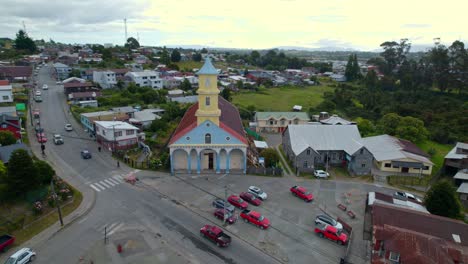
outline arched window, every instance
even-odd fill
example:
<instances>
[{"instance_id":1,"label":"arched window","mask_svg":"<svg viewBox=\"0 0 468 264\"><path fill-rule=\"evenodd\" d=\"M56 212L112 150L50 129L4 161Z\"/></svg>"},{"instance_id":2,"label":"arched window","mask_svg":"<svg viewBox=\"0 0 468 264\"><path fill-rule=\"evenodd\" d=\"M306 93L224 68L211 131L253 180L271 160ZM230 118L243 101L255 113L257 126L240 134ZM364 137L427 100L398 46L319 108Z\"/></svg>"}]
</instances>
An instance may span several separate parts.
<instances>
[{"instance_id":1,"label":"arched window","mask_svg":"<svg viewBox=\"0 0 468 264\"><path fill-rule=\"evenodd\" d=\"M211 144L211 134L207 133L209 134L205 134L205 144Z\"/></svg>"}]
</instances>

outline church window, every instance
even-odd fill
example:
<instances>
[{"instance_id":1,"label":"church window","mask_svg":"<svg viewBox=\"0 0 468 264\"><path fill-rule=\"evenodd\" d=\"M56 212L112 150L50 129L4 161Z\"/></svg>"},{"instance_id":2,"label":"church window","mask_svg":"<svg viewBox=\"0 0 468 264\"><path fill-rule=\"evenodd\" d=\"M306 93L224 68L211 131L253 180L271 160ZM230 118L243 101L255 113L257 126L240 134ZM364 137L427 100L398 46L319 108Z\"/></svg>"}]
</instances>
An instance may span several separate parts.
<instances>
[{"instance_id":1,"label":"church window","mask_svg":"<svg viewBox=\"0 0 468 264\"><path fill-rule=\"evenodd\" d=\"M226 136L226 140L229 141L230 139L229 135L227 138Z\"/></svg>"},{"instance_id":2,"label":"church window","mask_svg":"<svg viewBox=\"0 0 468 264\"><path fill-rule=\"evenodd\" d=\"M206 97L206 101L205 102L206 106L209 106L210 104L210 97Z\"/></svg>"},{"instance_id":3,"label":"church window","mask_svg":"<svg viewBox=\"0 0 468 264\"><path fill-rule=\"evenodd\" d=\"M312 154L311 153L310 149L307 149L306 154L308 155Z\"/></svg>"},{"instance_id":4,"label":"church window","mask_svg":"<svg viewBox=\"0 0 468 264\"><path fill-rule=\"evenodd\" d=\"M205 144L211 144L211 134L207 133L209 134L205 134Z\"/></svg>"},{"instance_id":5,"label":"church window","mask_svg":"<svg viewBox=\"0 0 468 264\"><path fill-rule=\"evenodd\" d=\"M186 140L189 141L190 139L190 137L186 137Z\"/></svg>"}]
</instances>

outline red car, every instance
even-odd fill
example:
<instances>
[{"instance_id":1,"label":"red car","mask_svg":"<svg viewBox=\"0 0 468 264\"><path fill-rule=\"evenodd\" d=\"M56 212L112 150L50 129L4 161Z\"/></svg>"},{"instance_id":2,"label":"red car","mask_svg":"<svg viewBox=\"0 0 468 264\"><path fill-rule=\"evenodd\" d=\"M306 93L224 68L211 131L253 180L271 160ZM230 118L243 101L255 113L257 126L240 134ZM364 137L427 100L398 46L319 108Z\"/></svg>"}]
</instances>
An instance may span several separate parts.
<instances>
[{"instance_id":1,"label":"red car","mask_svg":"<svg viewBox=\"0 0 468 264\"><path fill-rule=\"evenodd\" d=\"M47 142L47 138L45 134L46 133L41 132L36 134L38 142L40 143L44 143Z\"/></svg>"},{"instance_id":2,"label":"red car","mask_svg":"<svg viewBox=\"0 0 468 264\"><path fill-rule=\"evenodd\" d=\"M221 209L216 209L213 215L219 219L224 221L225 213L226 215L226 222L229 224L233 224L236 222L237 218L238 217L231 212L227 210Z\"/></svg>"},{"instance_id":3,"label":"red car","mask_svg":"<svg viewBox=\"0 0 468 264\"><path fill-rule=\"evenodd\" d=\"M270 225L270 220L263 216L258 212L249 210L243 210L240 215L240 217L244 219L245 222L249 222L261 228L262 229L267 229Z\"/></svg>"},{"instance_id":4,"label":"red car","mask_svg":"<svg viewBox=\"0 0 468 264\"><path fill-rule=\"evenodd\" d=\"M232 195L228 197L228 202L232 204L234 206L238 208L243 210L247 209L248 205L248 203L244 201L244 200L239 197L235 195Z\"/></svg>"},{"instance_id":5,"label":"red car","mask_svg":"<svg viewBox=\"0 0 468 264\"><path fill-rule=\"evenodd\" d=\"M257 197L250 193L244 192L243 191L240 195L240 199L241 198L245 201L256 206L262 205L261 204L261 200L257 198Z\"/></svg>"},{"instance_id":6,"label":"red car","mask_svg":"<svg viewBox=\"0 0 468 264\"><path fill-rule=\"evenodd\" d=\"M307 202L311 202L313 199L313 194L307 191L307 189L303 187L299 186L294 186L290 188L290 190L292 193L294 195L302 199Z\"/></svg>"},{"instance_id":7,"label":"red car","mask_svg":"<svg viewBox=\"0 0 468 264\"><path fill-rule=\"evenodd\" d=\"M320 237L324 237L328 239L336 242L339 244L343 245L347 243L348 239L347 235L340 230L332 226L324 224L319 224L315 229L315 233L317 233Z\"/></svg>"}]
</instances>

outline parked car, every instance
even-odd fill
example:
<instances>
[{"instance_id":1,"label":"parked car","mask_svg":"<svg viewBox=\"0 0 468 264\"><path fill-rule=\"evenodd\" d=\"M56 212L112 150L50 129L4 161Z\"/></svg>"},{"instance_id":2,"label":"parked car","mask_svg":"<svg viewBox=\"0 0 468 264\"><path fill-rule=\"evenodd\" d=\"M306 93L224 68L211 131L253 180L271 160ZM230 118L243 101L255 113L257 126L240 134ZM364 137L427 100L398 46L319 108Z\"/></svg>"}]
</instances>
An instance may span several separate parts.
<instances>
[{"instance_id":1,"label":"parked car","mask_svg":"<svg viewBox=\"0 0 468 264\"><path fill-rule=\"evenodd\" d=\"M216 209L213 215L219 219L224 221L224 217L226 217L226 222L229 224L233 224L237 221L237 217L234 213L224 209Z\"/></svg>"},{"instance_id":2,"label":"parked car","mask_svg":"<svg viewBox=\"0 0 468 264\"><path fill-rule=\"evenodd\" d=\"M61 135L57 134L54 134L53 137L53 141L55 145L59 145L64 144L64 141Z\"/></svg>"},{"instance_id":3,"label":"parked car","mask_svg":"<svg viewBox=\"0 0 468 264\"><path fill-rule=\"evenodd\" d=\"M401 200L407 200L415 202L422 203L422 200L418 198L412 194L410 193L397 191L397 192L394 193L394 197Z\"/></svg>"},{"instance_id":4,"label":"parked car","mask_svg":"<svg viewBox=\"0 0 468 264\"><path fill-rule=\"evenodd\" d=\"M318 215L315 220L315 223L316 225L321 224L327 224L336 228L339 230L341 230L343 229L343 225L342 224L331 217L327 215Z\"/></svg>"},{"instance_id":5,"label":"parked car","mask_svg":"<svg viewBox=\"0 0 468 264\"><path fill-rule=\"evenodd\" d=\"M39 143L45 143L47 142L47 138L44 132L38 132L37 134L36 132L37 139Z\"/></svg>"},{"instance_id":6,"label":"parked car","mask_svg":"<svg viewBox=\"0 0 468 264\"><path fill-rule=\"evenodd\" d=\"M0 252L2 252L6 251L6 248L14 243L15 239L16 238L10 235L5 234L5 235L0 236Z\"/></svg>"},{"instance_id":7,"label":"parked car","mask_svg":"<svg viewBox=\"0 0 468 264\"><path fill-rule=\"evenodd\" d=\"M73 129L73 128L71 124L65 124L65 130L68 131L72 131Z\"/></svg>"},{"instance_id":8,"label":"parked car","mask_svg":"<svg viewBox=\"0 0 468 264\"><path fill-rule=\"evenodd\" d=\"M48 85L46 84L45 83L42 87L43 90L48 90Z\"/></svg>"},{"instance_id":9,"label":"parked car","mask_svg":"<svg viewBox=\"0 0 468 264\"><path fill-rule=\"evenodd\" d=\"M43 128L42 128L38 125L36 125L35 128L36 134L39 133L40 133L44 132Z\"/></svg>"},{"instance_id":10,"label":"parked car","mask_svg":"<svg viewBox=\"0 0 468 264\"><path fill-rule=\"evenodd\" d=\"M22 264L31 262L35 259L36 255L36 253L29 248L22 248L12 255L6 260L5 264Z\"/></svg>"},{"instance_id":11,"label":"parked car","mask_svg":"<svg viewBox=\"0 0 468 264\"><path fill-rule=\"evenodd\" d=\"M329 173L325 171L321 170L314 170L314 173L315 177L320 178L327 178L329 177Z\"/></svg>"},{"instance_id":12,"label":"parked car","mask_svg":"<svg viewBox=\"0 0 468 264\"><path fill-rule=\"evenodd\" d=\"M336 228L329 225L323 224L319 224L315 229L314 231L322 238L324 237L330 240L337 242L338 244L345 245L348 241L348 236L340 230L336 229Z\"/></svg>"},{"instance_id":13,"label":"parked car","mask_svg":"<svg viewBox=\"0 0 468 264\"><path fill-rule=\"evenodd\" d=\"M263 216L258 212L249 210L244 210L240 213L240 217L244 219L244 221L248 223L249 222L257 226L261 229L267 229L270 225L270 220Z\"/></svg>"},{"instance_id":14,"label":"parked car","mask_svg":"<svg viewBox=\"0 0 468 264\"><path fill-rule=\"evenodd\" d=\"M35 93L36 96L41 96L41 94L42 94L40 90L37 90Z\"/></svg>"},{"instance_id":15,"label":"parked car","mask_svg":"<svg viewBox=\"0 0 468 264\"><path fill-rule=\"evenodd\" d=\"M57 81L56 83L57 85L61 85L63 83L61 81Z\"/></svg>"},{"instance_id":16,"label":"parked car","mask_svg":"<svg viewBox=\"0 0 468 264\"><path fill-rule=\"evenodd\" d=\"M229 203L222 199L216 199L216 200L212 202L212 205L216 208L229 210L227 211L232 212L235 210L235 207Z\"/></svg>"},{"instance_id":17,"label":"parked car","mask_svg":"<svg viewBox=\"0 0 468 264\"><path fill-rule=\"evenodd\" d=\"M241 198L235 195L232 195L228 197L228 202L235 206L236 207L242 210L243 210L247 209L248 205L248 203L246 202Z\"/></svg>"},{"instance_id":18,"label":"parked car","mask_svg":"<svg viewBox=\"0 0 468 264\"><path fill-rule=\"evenodd\" d=\"M290 188L291 193L296 196L302 199L307 202L311 202L313 199L313 194L309 192L308 192L306 188L301 186L294 186Z\"/></svg>"},{"instance_id":19,"label":"parked car","mask_svg":"<svg viewBox=\"0 0 468 264\"><path fill-rule=\"evenodd\" d=\"M91 159L92 157L91 153L87 150L82 150L81 153L82 158L85 159Z\"/></svg>"},{"instance_id":20,"label":"parked car","mask_svg":"<svg viewBox=\"0 0 468 264\"><path fill-rule=\"evenodd\" d=\"M219 247L227 247L231 242L231 237L223 232L223 230L216 226L206 225L200 229L200 234L204 237L215 243Z\"/></svg>"},{"instance_id":21,"label":"parked car","mask_svg":"<svg viewBox=\"0 0 468 264\"><path fill-rule=\"evenodd\" d=\"M243 199L243 200L256 206L262 205L261 204L261 200L254 195L250 193L246 192L242 192L239 197Z\"/></svg>"},{"instance_id":22,"label":"parked car","mask_svg":"<svg viewBox=\"0 0 468 264\"><path fill-rule=\"evenodd\" d=\"M262 200L266 200L267 198L267 194L262 190L258 187L255 186L251 186L248 188L248 192L254 195L260 199Z\"/></svg>"},{"instance_id":23,"label":"parked car","mask_svg":"<svg viewBox=\"0 0 468 264\"><path fill-rule=\"evenodd\" d=\"M42 102L42 96L40 95L36 95L34 98L35 102Z\"/></svg>"}]
</instances>

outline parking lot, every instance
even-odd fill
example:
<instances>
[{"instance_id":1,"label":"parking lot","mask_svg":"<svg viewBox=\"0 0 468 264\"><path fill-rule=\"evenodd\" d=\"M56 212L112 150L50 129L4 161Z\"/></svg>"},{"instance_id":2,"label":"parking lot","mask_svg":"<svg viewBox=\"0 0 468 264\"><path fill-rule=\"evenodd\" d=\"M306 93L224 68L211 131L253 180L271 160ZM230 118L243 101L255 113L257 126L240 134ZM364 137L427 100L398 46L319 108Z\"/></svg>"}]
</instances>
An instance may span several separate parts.
<instances>
[{"instance_id":1,"label":"parking lot","mask_svg":"<svg viewBox=\"0 0 468 264\"><path fill-rule=\"evenodd\" d=\"M174 177L168 176L156 178L142 178L143 183L150 185L198 213L205 218L215 224L222 225L222 221L213 217L212 201L217 197L224 198L226 185L227 189L227 196L246 191L250 185L260 186L268 195L268 199L258 207L249 204L249 209L258 211L271 220L271 227L267 230L262 230L252 225L239 220L233 225L225 227L234 236L234 240L241 239L287 263L339 263L340 258L344 256L347 247L325 239L319 238L314 232L314 218L325 211L332 216L344 219L346 223L353 227L353 233L350 246L349 259L351 263L367 263L367 241L363 241L363 224L364 206L367 192L371 191L392 192L378 186L354 182L319 180L305 180L301 178L278 178L238 175L212 175L178 175ZM314 194L314 202L307 203L290 194L289 188L294 185L300 185L305 187ZM343 204L357 216L352 220L346 213L337 207L339 203ZM239 214L239 208L235 212Z\"/></svg>"}]
</instances>

